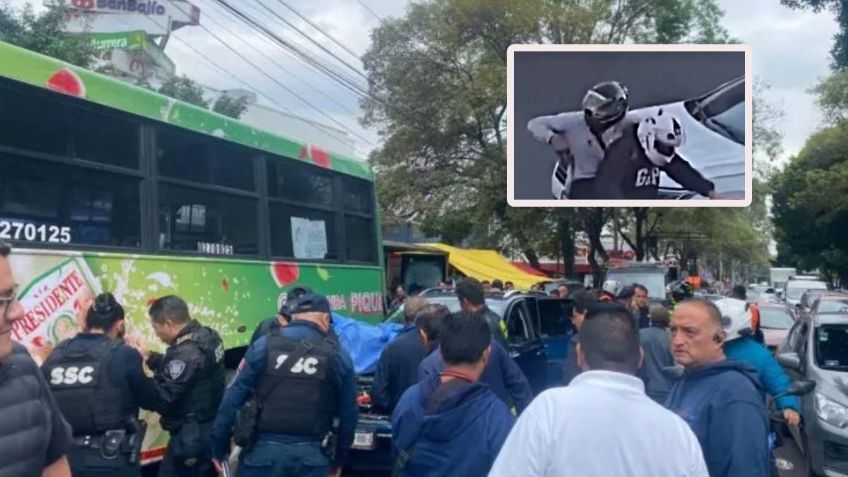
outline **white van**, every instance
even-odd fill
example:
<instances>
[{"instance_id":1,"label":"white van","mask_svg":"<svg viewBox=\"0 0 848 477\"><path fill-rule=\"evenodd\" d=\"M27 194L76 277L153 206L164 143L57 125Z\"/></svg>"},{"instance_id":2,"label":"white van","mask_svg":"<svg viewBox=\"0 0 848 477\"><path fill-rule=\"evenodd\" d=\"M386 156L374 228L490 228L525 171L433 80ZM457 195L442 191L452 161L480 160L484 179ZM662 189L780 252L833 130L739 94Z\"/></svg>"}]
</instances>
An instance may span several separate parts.
<instances>
[{"instance_id":1,"label":"white van","mask_svg":"<svg viewBox=\"0 0 848 477\"><path fill-rule=\"evenodd\" d=\"M806 290L827 290L828 286L824 281L804 279L799 280L793 278L787 282L784 291L784 297L787 303L792 306L797 306L800 302L801 297Z\"/></svg>"}]
</instances>

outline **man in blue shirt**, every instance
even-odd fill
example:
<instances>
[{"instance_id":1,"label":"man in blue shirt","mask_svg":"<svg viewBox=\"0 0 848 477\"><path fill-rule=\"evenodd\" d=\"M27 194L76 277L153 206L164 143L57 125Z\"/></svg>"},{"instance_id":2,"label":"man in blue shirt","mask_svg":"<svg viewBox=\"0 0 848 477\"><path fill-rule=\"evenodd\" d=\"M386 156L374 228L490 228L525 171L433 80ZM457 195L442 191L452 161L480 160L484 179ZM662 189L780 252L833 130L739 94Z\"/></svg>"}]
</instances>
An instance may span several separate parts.
<instances>
[{"instance_id":1,"label":"man in blue shirt","mask_svg":"<svg viewBox=\"0 0 848 477\"><path fill-rule=\"evenodd\" d=\"M504 403L484 384L479 381L495 342L491 338L490 329L484 317L466 311L446 316L441 322L441 344L439 353L447 365L439 374L426 376L403 394L392 416L393 443L399 455L395 475L402 477L458 476L469 477L483 477L487 475L514 422L514 418Z\"/></svg>"},{"instance_id":2,"label":"man in blue shirt","mask_svg":"<svg viewBox=\"0 0 848 477\"><path fill-rule=\"evenodd\" d=\"M260 337L248 350L235 379L226 392L213 427L213 459L218 469L229 453L231 432L238 411L252 396L259 412L253 442L240 454L238 475L244 477L258 476L265 477L296 475L306 477L339 476L352 442L358 416L356 378L351 358L328 333L330 325L330 304L324 296L313 294L300 296L292 310L292 322L275 333ZM337 440L333 449L328 447L332 440L326 438L333 428L333 420L338 420Z\"/></svg>"}]
</instances>

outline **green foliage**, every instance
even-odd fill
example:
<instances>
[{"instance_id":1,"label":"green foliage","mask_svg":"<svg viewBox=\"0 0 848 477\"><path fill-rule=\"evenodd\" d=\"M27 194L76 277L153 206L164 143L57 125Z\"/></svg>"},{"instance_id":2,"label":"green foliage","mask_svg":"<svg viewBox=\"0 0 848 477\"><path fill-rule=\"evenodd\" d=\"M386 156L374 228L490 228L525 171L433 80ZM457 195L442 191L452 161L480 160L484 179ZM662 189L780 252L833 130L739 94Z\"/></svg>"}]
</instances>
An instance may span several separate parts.
<instances>
[{"instance_id":1,"label":"green foliage","mask_svg":"<svg viewBox=\"0 0 848 477\"><path fill-rule=\"evenodd\" d=\"M821 80L810 92L817 96L817 104L828 122L836 122L848 118L848 68L840 68L827 77Z\"/></svg>"},{"instance_id":2,"label":"green foliage","mask_svg":"<svg viewBox=\"0 0 848 477\"><path fill-rule=\"evenodd\" d=\"M71 36L63 33L64 13L58 8L50 9L40 14L35 13L31 4L26 4L24 8L20 10L13 9L6 4L0 2L0 40L33 51L83 67L90 67L95 54L95 49L85 36Z\"/></svg>"},{"instance_id":3,"label":"green foliage","mask_svg":"<svg viewBox=\"0 0 848 477\"><path fill-rule=\"evenodd\" d=\"M810 9L815 12L819 12L825 9L830 9L836 15L840 30L834 37L834 43L831 49L831 67L836 70L841 68L848 67L848 9L844 0L781 0L781 4L793 9Z\"/></svg>"},{"instance_id":4,"label":"green foliage","mask_svg":"<svg viewBox=\"0 0 848 477\"><path fill-rule=\"evenodd\" d=\"M212 108L213 111L238 120L247 109L249 104L247 97L241 96L236 98L226 95L221 95L215 102Z\"/></svg>"},{"instance_id":5,"label":"green foliage","mask_svg":"<svg viewBox=\"0 0 848 477\"><path fill-rule=\"evenodd\" d=\"M384 139L383 147L374 151L369 159L376 173L383 221L386 226L414 220L430 235L442 235L447 242L472 246L492 246L508 252L520 252L532 263L539 255L573 257L575 233L589 232L589 242L603 260L605 253L599 239L612 214L606 209L572 211L512 208L506 204L506 49L515 43L729 42L728 34L719 23L722 13L713 0L435 0L424 3L412 3L403 17L386 20L371 34L372 44L362 60L369 79L370 98L363 100L363 125L377 128Z\"/></svg>"},{"instance_id":6,"label":"green foliage","mask_svg":"<svg viewBox=\"0 0 848 477\"><path fill-rule=\"evenodd\" d=\"M185 76L174 77L162 84L158 91L161 94L204 108L209 108L209 102L203 97L203 90L196 82Z\"/></svg>"}]
</instances>

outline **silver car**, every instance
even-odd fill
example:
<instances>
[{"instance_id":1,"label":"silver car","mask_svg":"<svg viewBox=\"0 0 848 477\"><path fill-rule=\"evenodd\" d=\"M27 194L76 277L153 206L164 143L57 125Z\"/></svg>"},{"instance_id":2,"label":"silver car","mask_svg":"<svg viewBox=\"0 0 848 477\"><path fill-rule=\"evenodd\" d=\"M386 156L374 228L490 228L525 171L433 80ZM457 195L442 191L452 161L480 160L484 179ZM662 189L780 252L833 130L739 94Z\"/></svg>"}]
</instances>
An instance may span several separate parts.
<instances>
[{"instance_id":1,"label":"silver car","mask_svg":"<svg viewBox=\"0 0 848 477\"><path fill-rule=\"evenodd\" d=\"M848 308L834 313L818 313L799 319L792 328L787 338L780 346L778 360L793 380L811 380L816 382L815 391L802 398L802 414L804 418L804 425L800 433L793 431L807 457L810 475L848 476Z\"/></svg>"}]
</instances>

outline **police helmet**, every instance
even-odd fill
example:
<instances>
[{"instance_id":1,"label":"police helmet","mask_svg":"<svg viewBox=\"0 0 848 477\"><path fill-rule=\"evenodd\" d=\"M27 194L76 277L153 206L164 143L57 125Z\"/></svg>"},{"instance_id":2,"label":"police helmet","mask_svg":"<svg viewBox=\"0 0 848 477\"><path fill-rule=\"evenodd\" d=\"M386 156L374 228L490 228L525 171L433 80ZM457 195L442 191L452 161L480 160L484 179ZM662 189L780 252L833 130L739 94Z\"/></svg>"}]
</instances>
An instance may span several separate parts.
<instances>
[{"instance_id":1,"label":"police helmet","mask_svg":"<svg viewBox=\"0 0 848 477\"><path fill-rule=\"evenodd\" d=\"M683 145L685 141L685 133L677 118L660 108L641 120L637 128L637 135L640 145L648 158L654 165L662 167L669 163L675 155L675 149Z\"/></svg>"},{"instance_id":2,"label":"police helmet","mask_svg":"<svg viewBox=\"0 0 848 477\"><path fill-rule=\"evenodd\" d=\"M591 125L596 125L603 128L607 128L623 119L629 108L627 88L616 81L607 81L596 84L586 92L582 101L582 105L587 122Z\"/></svg>"}]
</instances>

